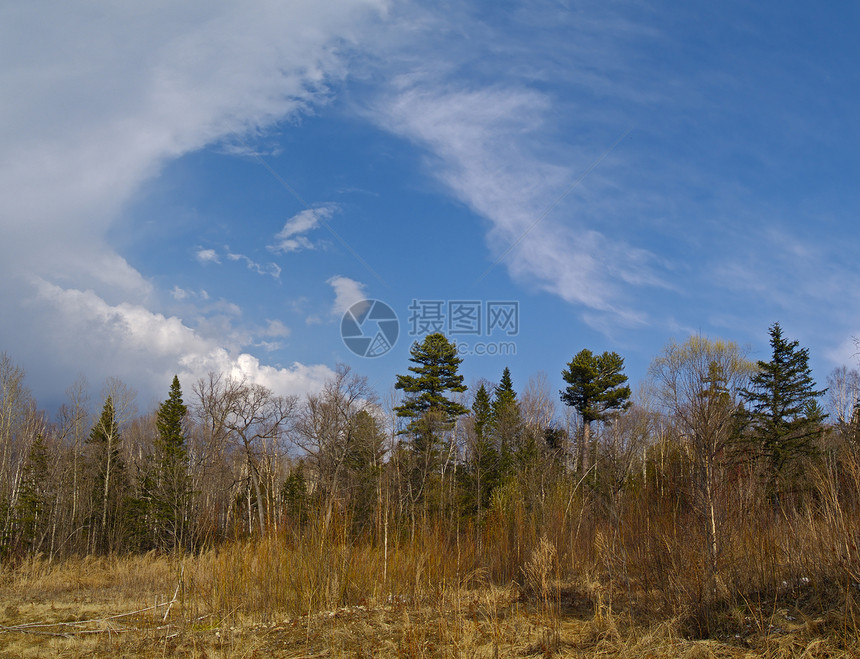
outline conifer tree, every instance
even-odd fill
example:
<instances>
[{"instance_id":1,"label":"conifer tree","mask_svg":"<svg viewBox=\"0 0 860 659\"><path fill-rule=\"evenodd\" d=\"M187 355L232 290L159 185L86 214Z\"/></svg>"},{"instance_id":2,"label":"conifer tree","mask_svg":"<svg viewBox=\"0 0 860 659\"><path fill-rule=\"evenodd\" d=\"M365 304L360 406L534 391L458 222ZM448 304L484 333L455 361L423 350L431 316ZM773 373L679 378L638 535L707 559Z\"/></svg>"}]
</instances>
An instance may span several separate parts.
<instances>
[{"instance_id":1,"label":"conifer tree","mask_svg":"<svg viewBox=\"0 0 860 659\"><path fill-rule=\"evenodd\" d=\"M398 417L411 419L406 431L414 431L420 419L432 410L440 414L445 424L450 424L459 416L468 411L465 407L448 397L452 393L463 393L467 388L463 383L463 376L457 372L462 359L457 356L456 346L450 343L442 333L435 333L426 336L421 344L414 342L410 352L410 361L415 365L407 368L416 375L398 375L395 388L403 390L407 394L403 404L395 408Z\"/></svg>"},{"instance_id":2,"label":"conifer tree","mask_svg":"<svg viewBox=\"0 0 860 659\"><path fill-rule=\"evenodd\" d=\"M474 419L474 426L476 437L478 441L483 441L492 421L492 409L489 395L484 384L481 384L475 395L475 399L472 406L472 412Z\"/></svg>"},{"instance_id":3,"label":"conifer tree","mask_svg":"<svg viewBox=\"0 0 860 659\"><path fill-rule=\"evenodd\" d=\"M158 531L159 543L163 546L175 549L181 546L187 538L187 513L190 485L188 473L187 444L183 424L187 409L183 401L181 388L178 376L174 376L168 397L158 408L156 422L158 436L155 442L155 460L156 472L154 476L153 510Z\"/></svg>"},{"instance_id":4,"label":"conifer tree","mask_svg":"<svg viewBox=\"0 0 860 659\"><path fill-rule=\"evenodd\" d=\"M291 470L284 482L281 489L281 501L292 524L300 529L307 523L309 504L307 482L304 471L304 461L299 461Z\"/></svg>"},{"instance_id":5,"label":"conifer tree","mask_svg":"<svg viewBox=\"0 0 860 659\"><path fill-rule=\"evenodd\" d=\"M497 418L504 413L505 408L515 404L517 399L517 395L514 389L509 367L505 367L499 384L494 388L494 397L492 405L493 413Z\"/></svg>"},{"instance_id":6,"label":"conifer tree","mask_svg":"<svg viewBox=\"0 0 860 659\"><path fill-rule=\"evenodd\" d=\"M457 372L462 359L458 357L456 348L442 333L435 333L426 336L422 343L415 342L412 347L410 360L414 365L408 368L414 375L398 375L395 388L407 392L402 404L394 408L397 416L410 420L403 433L411 435L411 451L409 487L413 504L423 499L427 503L426 491L436 485L438 480L435 476L440 468L440 452L443 434L452 428L457 418L469 410L451 398L451 394L464 392L467 388L463 383L463 376Z\"/></svg>"},{"instance_id":7,"label":"conifer tree","mask_svg":"<svg viewBox=\"0 0 860 659\"><path fill-rule=\"evenodd\" d=\"M97 504L93 521L93 542L96 549L106 552L116 548L116 542L122 538L122 530L128 487L126 471L121 455L121 437L112 396L108 395L101 414L91 431L87 441L93 453L94 481L94 498Z\"/></svg>"},{"instance_id":8,"label":"conifer tree","mask_svg":"<svg viewBox=\"0 0 860 659\"><path fill-rule=\"evenodd\" d=\"M751 378L749 387L740 392L746 406L747 433L766 461L771 487L778 488L785 479L797 474L800 458L816 454L816 440L822 435L825 416L817 400L827 390L817 390L808 363L808 349L799 347L798 341L786 341L779 323L774 323L769 330L772 353L770 361L757 361L758 370ZM778 497L778 489L771 493Z\"/></svg>"},{"instance_id":9,"label":"conifer tree","mask_svg":"<svg viewBox=\"0 0 860 659\"><path fill-rule=\"evenodd\" d=\"M490 397L483 383L476 392L472 408L472 412L474 428L474 443L468 473L468 498L478 510L485 509L488 505L492 492L499 483L499 455L495 448L492 440L493 422L494 416Z\"/></svg>"},{"instance_id":10,"label":"conifer tree","mask_svg":"<svg viewBox=\"0 0 860 659\"><path fill-rule=\"evenodd\" d=\"M514 389L509 367L505 367L499 384L495 387L492 405L493 416L492 421L492 435L495 441L495 446L499 459L497 470L497 480L501 483L511 472L516 462L522 470L533 456L533 447L523 444L523 425L516 393Z\"/></svg>"},{"instance_id":11,"label":"conifer tree","mask_svg":"<svg viewBox=\"0 0 860 659\"><path fill-rule=\"evenodd\" d=\"M53 497L52 492L54 488L50 478L48 452L44 437L40 432L31 446L23 472L17 510L19 541L25 551L37 551L40 544L40 537L46 527L46 520Z\"/></svg>"},{"instance_id":12,"label":"conifer tree","mask_svg":"<svg viewBox=\"0 0 860 659\"><path fill-rule=\"evenodd\" d=\"M563 379L570 385L560 392L561 400L566 404L573 407L581 416L583 423L578 462L581 471L587 470L592 423L606 420L615 411L627 409L630 405L631 389L626 384L628 378L623 372L623 360L616 352L605 352L601 355L594 355L589 349L582 349L571 361L562 373Z\"/></svg>"},{"instance_id":13,"label":"conifer tree","mask_svg":"<svg viewBox=\"0 0 860 659\"><path fill-rule=\"evenodd\" d=\"M365 409L358 411L352 420L351 440L344 458L346 492L350 493L353 527L358 532L372 527L379 491L385 436L377 419Z\"/></svg>"}]
</instances>

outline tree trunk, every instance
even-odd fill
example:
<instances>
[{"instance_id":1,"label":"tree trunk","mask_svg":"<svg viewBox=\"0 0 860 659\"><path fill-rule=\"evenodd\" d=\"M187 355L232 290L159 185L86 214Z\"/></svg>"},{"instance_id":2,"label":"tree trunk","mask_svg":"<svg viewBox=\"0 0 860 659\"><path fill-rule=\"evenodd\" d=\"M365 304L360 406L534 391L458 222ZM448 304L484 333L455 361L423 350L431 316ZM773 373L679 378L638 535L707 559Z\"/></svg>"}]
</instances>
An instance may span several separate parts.
<instances>
[{"instance_id":1,"label":"tree trunk","mask_svg":"<svg viewBox=\"0 0 860 659\"><path fill-rule=\"evenodd\" d=\"M585 474L589 468L590 456L591 430L591 422L583 420L583 427L581 435L581 442L578 448L578 468L581 475Z\"/></svg>"},{"instance_id":2,"label":"tree trunk","mask_svg":"<svg viewBox=\"0 0 860 659\"><path fill-rule=\"evenodd\" d=\"M101 540L104 545L103 549L107 547L107 515L109 495L110 476L112 459L112 445L111 438L108 437L105 475L102 502Z\"/></svg>"}]
</instances>

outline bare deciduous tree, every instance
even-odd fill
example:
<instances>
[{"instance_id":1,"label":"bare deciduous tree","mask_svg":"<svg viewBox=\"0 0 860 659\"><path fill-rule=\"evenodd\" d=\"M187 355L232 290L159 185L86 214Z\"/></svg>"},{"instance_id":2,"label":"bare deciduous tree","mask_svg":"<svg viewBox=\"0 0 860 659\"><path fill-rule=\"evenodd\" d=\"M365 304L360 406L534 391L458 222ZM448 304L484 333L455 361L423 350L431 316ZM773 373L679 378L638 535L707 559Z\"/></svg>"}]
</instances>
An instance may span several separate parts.
<instances>
[{"instance_id":1,"label":"bare deciduous tree","mask_svg":"<svg viewBox=\"0 0 860 659\"><path fill-rule=\"evenodd\" d=\"M294 414L296 406L296 396L277 396L265 386L249 382L244 378L225 377L210 373L208 379L201 379L193 388L197 397L198 417L203 419L214 442L226 441L240 450L248 470L248 477L255 496L259 531L264 532L274 513L274 457L278 454L289 423ZM268 481L265 494L261 485L264 481Z\"/></svg>"},{"instance_id":2,"label":"bare deciduous tree","mask_svg":"<svg viewBox=\"0 0 860 659\"><path fill-rule=\"evenodd\" d=\"M827 377L827 399L829 416L841 427L851 424L860 398L860 372L856 369L849 369L844 365L834 369Z\"/></svg>"},{"instance_id":3,"label":"bare deciduous tree","mask_svg":"<svg viewBox=\"0 0 860 659\"><path fill-rule=\"evenodd\" d=\"M734 416L739 400L740 391L746 386L753 367L736 343L693 336L682 344L671 342L651 364L650 373L657 396L669 414L673 416L683 436L689 443L692 450L698 503L704 527L707 547L707 568L711 578L716 573L719 543L716 503L716 489L722 480L718 477L735 427Z\"/></svg>"},{"instance_id":4,"label":"bare deciduous tree","mask_svg":"<svg viewBox=\"0 0 860 659\"><path fill-rule=\"evenodd\" d=\"M383 436L379 429L379 408L376 397L366 377L354 374L348 365L339 364L333 377L327 381L319 393L308 395L295 423L295 441L307 453L315 474L317 491L326 502L325 524L329 522L334 504L339 498L351 472L380 464L383 446Z\"/></svg>"},{"instance_id":5,"label":"bare deciduous tree","mask_svg":"<svg viewBox=\"0 0 860 659\"><path fill-rule=\"evenodd\" d=\"M40 433L44 433L46 425L43 415L37 411L35 400L24 383L25 372L13 363L6 353L0 353L0 497L5 506L0 507L2 518L0 522L0 547L8 544L13 531L23 469L32 444Z\"/></svg>"}]
</instances>

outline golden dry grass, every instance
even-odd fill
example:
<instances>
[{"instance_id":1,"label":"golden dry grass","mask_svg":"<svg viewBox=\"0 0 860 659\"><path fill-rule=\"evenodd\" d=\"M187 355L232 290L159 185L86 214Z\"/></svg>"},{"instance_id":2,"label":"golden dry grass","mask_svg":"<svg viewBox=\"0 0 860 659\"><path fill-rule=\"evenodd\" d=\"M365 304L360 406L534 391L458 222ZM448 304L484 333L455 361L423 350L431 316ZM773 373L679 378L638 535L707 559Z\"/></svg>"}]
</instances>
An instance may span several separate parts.
<instances>
[{"instance_id":1,"label":"golden dry grass","mask_svg":"<svg viewBox=\"0 0 860 659\"><path fill-rule=\"evenodd\" d=\"M683 616L649 619L647 614L613 609L612 598L594 584L561 582L553 577L555 557L545 542L538 545L526 572L528 584L493 586L480 569L457 577L455 568L410 546L390 553L388 574L400 583L383 585L377 547L334 548L301 558L299 549L274 539L238 543L196 556L172 558L150 554L144 556L70 559L57 565L35 557L0 573L0 657L516 657L539 656L578 657L687 657L691 658L730 657L814 658L860 656L860 649L851 610L832 610L814 618L805 617L799 608L763 602L727 609L718 616L723 628L707 640L693 640ZM337 600L345 605L326 606Z\"/></svg>"}]
</instances>

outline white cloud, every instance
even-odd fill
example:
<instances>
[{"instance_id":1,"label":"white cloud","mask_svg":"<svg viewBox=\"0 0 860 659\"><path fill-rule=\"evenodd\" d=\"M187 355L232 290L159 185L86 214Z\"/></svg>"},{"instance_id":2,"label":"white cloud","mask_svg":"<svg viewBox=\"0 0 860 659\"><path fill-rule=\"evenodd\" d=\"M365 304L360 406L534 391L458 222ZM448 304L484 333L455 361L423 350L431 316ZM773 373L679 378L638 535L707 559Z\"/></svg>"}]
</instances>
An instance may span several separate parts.
<instances>
[{"instance_id":1,"label":"white cloud","mask_svg":"<svg viewBox=\"0 0 860 659\"><path fill-rule=\"evenodd\" d=\"M206 303L209 299L209 294L204 289L198 290L186 289L182 288L175 284L173 288L170 292L171 297L178 302L189 302L193 300L198 300ZM211 309L212 305L205 305ZM222 300L222 306L224 303Z\"/></svg>"},{"instance_id":2,"label":"white cloud","mask_svg":"<svg viewBox=\"0 0 860 659\"><path fill-rule=\"evenodd\" d=\"M204 264L211 263L220 264L220 258L217 253L214 249L205 249L201 248L196 252L195 257L197 261Z\"/></svg>"},{"instance_id":3,"label":"white cloud","mask_svg":"<svg viewBox=\"0 0 860 659\"><path fill-rule=\"evenodd\" d=\"M850 367L856 367L860 366L860 329L855 334L845 339L834 348L829 351L826 356L835 366L844 365Z\"/></svg>"},{"instance_id":4,"label":"white cloud","mask_svg":"<svg viewBox=\"0 0 860 659\"><path fill-rule=\"evenodd\" d=\"M177 285L175 285L171 292L171 296L178 301L183 301L189 296L189 292L181 288Z\"/></svg>"},{"instance_id":5,"label":"white cloud","mask_svg":"<svg viewBox=\"0 0 860 659\"><path fill-rule=\"evenodd\" d=\"M335 299L332 308L333 315L341 315L355 303L366 299L365 288L365 284L343 276L337 275L327 280L327 283L331 285L335 293ZM308 319L309 324L312 321Z\"/></svg>"},{"instance_id":6,"label":"white cloud","mask_svg":"<svg viewBox=\"0 0 860 659\"><path fill-rule=\"evenodd\" d=\"M260 264L244 254L234 253L227 251L227 258L232 261L244 261L249 269L258 274L270 276L275 280L279 280L281 272L281 268L276 264L271 262L264 264Z\"/></svg>"},{"instance_id":7,"label":"white cloud","mask_svg":"<svg viewBox=\"0 0 860 659\"><path fill-rule=\"evenodd\" d=\"M529 145L550 129L543 120L553 102L546 95L520 86L457 89L431 78L411 76L394 85L393 94L377 106L374 118L377 123L428 148L433 155L430 169L458 198L492 223L487 239L492 252L517 280L531 283L570 302L637 324L645 317L632 309L624 294L627 286L665 285L656 273L652 254L588 228L574 218L566 217L556 208L576 178L578 173L531 152Z\"/></svg>"},{"instance_id":8,"label":"white cloud","mask_svg":"<svg viewBox=\"0 0 860 659\"><path fill-rule=\"evenodd\" d=\"M285 325L282 321L269 319L266 327L263 333L265 336L283 338L290 336L290 328Z\"/></svg>"},{"instance_id":9,"label":"white cloud","mask_svg":"<svg viewBox=\"0 0 860 659\"><path fill-rule=\"evenodd\" d=\"M49 330L51 340L47 347L50 358L63 361L69 369L77 367L85 360L90 371L88 375L97 379L115 375L127 382L146 391L160 391L176 372L188 385L212 371L247 379L264 385L281 394L297 394L318 389L332 372L326 365L306 365L296 362L286 368L264 365L255 357L242 351L237 347L225 347L222 341L204 337L177 318L151 312L142 306L126 303L110 305L93 292L62 288L41 280L37 284L38 297L50 310L54 323ZM271 336L287 336L288 330L280 321L270 321L267 331Z\"/></svg>"},{"instance_id":10,"label":"white cloud","mask_svg":"<svg viewBox=\"0 0 860 659\"><path fill-rule=\"evenodd\" d=\"M273 252L293 252L302 249L314 249L314 244L304 234L314 229L320 224L328 221L337 209L337 205L328 204L304 210L287 220L282 230L274 236L276 243L267 247Z\"/></svg>"},{"instance_id":11,"label":"white cloud","mask_svg":"<svg viewBox=\"0 0 860 659\"><path fill-rule=\"evenodd\" d=\"M280 368L262 364L258 359L244 352L232 361L232 369L223 371L237 378L245 377L249 380L263 385L275 392L286 394L301 394L321 389L325 382L333 377L334 373L330 368L324 365L306 365L296 361L287 368Z\"/></svg>"},{"instance_id":12,"label":"white cloud","mask_svg":"<svg viewBox=\"0 0 860 659\"><path fill-rule=\"evenodd\" d=\"M40 247L32 230L49 227L73 239L76 247L100 235L141 181L155 174L164 161L238 132L265 126L324 97L327 78L344 74L337 52L338 45L355 37L382 2L342 1L338 7L307 1L284 4L261 2L239 6L198 3L101 6L99 19L71 4L60 8L40 2L0 9L0 58L5 62L0 78L5 100L0 111L0 146L6 156L0 166L0 198L4 199L3 223L14 223L16 237L33 249ZM78 267L87 264L87 257L73 260ZM27 230L18 222L26 218Z\"/></svg>"},{"instance_id":13,"label":"white cloud","mask_svg":"<svg viewBox=\"0 0 860 659\"><path fill-rule=\"evenodd\" d=\"M0 287L6 309L20 312L0 314L2 348L19 357L41 380L33 384L37 395L64 387L50 359L67 354L80 366L87 350L93 369L131 373L136 366L163 375L170 359L183 359L206 367L241 364L261 378L291 387L314 377L323 367L294 366L286 370L255 364L252 356L240 358L216 342L207 345L179 319L157 314L153 285L115 251L105 238L143 182L157 175L166 161L209 145L263 129L327 100L329 83L346 75L341 55L387 10L387 0L297 0L287 3L253 0L239 4L204 2L102 3L91 6L35 2L0 5L0 85L4 98L0 112L0 222ZM219 263L218 252L200 248L194 256L203 263ZM259 265L259 271L277 278L275 267ZM66 323L60 332L54 315L61 312ZM174 300L182 297L181 289L173 289ZM34 277L41 281L36 295Z\"/></svg>"}]
</instances>

